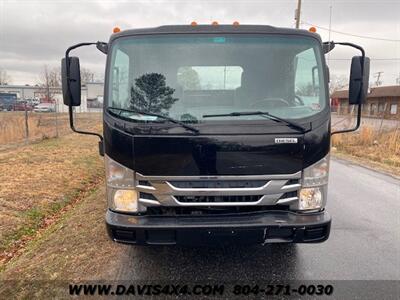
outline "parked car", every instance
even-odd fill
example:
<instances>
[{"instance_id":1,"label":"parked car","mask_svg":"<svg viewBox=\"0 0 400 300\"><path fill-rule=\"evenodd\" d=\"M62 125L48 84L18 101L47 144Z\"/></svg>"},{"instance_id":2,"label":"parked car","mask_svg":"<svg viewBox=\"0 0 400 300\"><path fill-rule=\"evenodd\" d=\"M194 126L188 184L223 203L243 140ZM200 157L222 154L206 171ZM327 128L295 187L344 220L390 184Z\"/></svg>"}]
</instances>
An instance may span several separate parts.
<instances>
[{"instance_id":1,"label":"parked car","mask_svg":"<svg viewBox=\"0 0 400 300\"><path fill-rule=\"evenodd\" d=\"M31 98L27 98L24 100L28 102L27 103L31 105L32 107L37 105L40 104L40 100L39 99Z\"/></svg>"},{"instance_id":2,"label":"parked car","mask_svg":"<svg viewBox=\"0 0 400 300\"><path fill-rule=\"evenodd\" d=\"M31 111L33 110L33 106L27 102L25 101L17 101L13 106L13 110L16 111L23 111L28 110L26 111Z\"/></svg>"},{"instance_id":3,"label":"parked car","mask_svg":"<svg viewBox=\"0 0 400 300\"><path fill-rule=\"evenodd\" d=\"M55 105L52 103L41 103L37 105L33 108L34 113L35 112L54 112L55 110Z\"/></svg>"}]
</instances>

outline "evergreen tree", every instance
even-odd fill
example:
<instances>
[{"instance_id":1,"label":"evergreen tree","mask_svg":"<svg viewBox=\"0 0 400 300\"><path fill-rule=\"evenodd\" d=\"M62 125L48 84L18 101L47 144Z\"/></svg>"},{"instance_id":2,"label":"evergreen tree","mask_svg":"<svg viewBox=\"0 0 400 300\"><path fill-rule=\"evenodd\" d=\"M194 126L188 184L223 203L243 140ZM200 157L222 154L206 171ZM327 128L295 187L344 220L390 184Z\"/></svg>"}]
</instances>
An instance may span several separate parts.
<instances>
[{"instance_id":1,"label":"evergreen tree","mask_svg":"<svg viewBox=\"0 0 400 300\"><path fill-rule=\"evenodd\" d=\"M164 75L157 73L147 73L135 79L135 83L131 89L131 109L136 110L142 111L168 115L168 111L171 107L179 99L173 97L174 89L166 85L166 79Z\"/></svg>"}]
</instances>

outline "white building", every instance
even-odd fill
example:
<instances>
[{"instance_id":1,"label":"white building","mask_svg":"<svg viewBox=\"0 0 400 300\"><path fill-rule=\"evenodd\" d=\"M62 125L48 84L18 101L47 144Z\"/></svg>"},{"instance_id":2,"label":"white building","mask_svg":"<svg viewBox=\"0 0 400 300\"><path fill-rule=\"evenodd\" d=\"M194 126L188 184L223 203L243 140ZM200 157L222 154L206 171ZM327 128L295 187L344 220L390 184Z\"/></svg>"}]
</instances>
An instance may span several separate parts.
<instances>
[{"instance_id":1,"label":"white building","mask_svg":"<svg viewBox=\"0 0 400 300\"><path fill-rule=\"evenodd\" d=\"M75 112L83 112L98 111L101 109L103 100L103 92L104 84L100 82L92 82L82 85L81 96L81 106L75 108ZM0 85L0 93L12 93L17 95L17 98L21 100L26 99L36 99L42 102L45 102L47 92L44 88L37 85ZM63 101L61 88L50 88L49 91L52 99L56 102L57 110L59 112L68 112L68 107L63 104Z\"/></svg>"}]
</instances>

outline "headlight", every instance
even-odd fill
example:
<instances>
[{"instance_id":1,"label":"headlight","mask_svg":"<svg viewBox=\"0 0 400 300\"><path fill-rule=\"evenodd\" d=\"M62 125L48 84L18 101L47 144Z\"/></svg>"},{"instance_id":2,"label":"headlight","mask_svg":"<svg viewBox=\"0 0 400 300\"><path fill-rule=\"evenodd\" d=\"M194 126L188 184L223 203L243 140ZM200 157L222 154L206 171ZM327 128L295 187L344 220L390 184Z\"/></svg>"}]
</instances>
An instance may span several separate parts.
<instances>
[{"instance_id":1,"label":"headlight","mask_svg":"<svg viewBox=\"0 0 400 300\"><path fill-rule=\"evenodd\" d=\"M303 188L300 190L299 197L299 209L302 210L318 209L322 207L322 193L319 187L315 188Z\"/></svg>"},{"instance_id":2,"label":"headlight","mask_svg":"<svg viewBox=\"0 0 400 300\"><path fill-rule=\"evenodd\" d=\"M116 190L113 196L113 200L110 204L110 208L117 211L126 212L137 212L138 210L138 193L134 190Z\"/></svg>"},{"instance_id":3,"label":"headlight","mask_svg":"<svg viewBox=\"0 0 400 300\"><path fill-rule=\"evenodd\" d=\"M113 160L105 154L105 163L107 186L107 192L108 204L109 208L116 211L125 212L136 212L139 210L138 199L138 193L135 189L134 179L134 171L124 166Z\"/></svg>"},{"instance_id":4,"label":"headlight","mask_svg":"<svg viewBox=\"0 0 400 300\"><path fill-rule=\"evenodd\" d=\"M328 155L316 163L304 169L303 174L302 183L302 187L299 193L299 197L298 210L318 210L325 206L327 194L327 189L329 170L329 153Z\"/></svg>"}]
</instances>

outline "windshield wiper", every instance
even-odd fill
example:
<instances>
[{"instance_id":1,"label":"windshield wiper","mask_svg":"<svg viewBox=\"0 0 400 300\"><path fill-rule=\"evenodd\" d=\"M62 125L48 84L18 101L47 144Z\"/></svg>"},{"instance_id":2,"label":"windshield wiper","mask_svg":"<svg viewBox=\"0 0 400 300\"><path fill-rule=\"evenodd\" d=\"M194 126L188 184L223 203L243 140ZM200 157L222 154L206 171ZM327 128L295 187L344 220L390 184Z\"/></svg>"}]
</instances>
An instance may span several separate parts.
<instances>
[{"instance_id":1,"label":"windshield wiper","mask_svg":"<svg viewBox=\"0 0 400 300\"><path fill-rule=\"evenodd\" d=\"M124 109L116 107L108 107L108 110L117 110L120 112L119 114L120 116L122 111L123 112L129 112L144 115L158 117L158 118L166 120L172 123L177 124L184 128L193 132L196 134L199 134L199 130L191 126L186 124L183 122L170 117L155 113L141 111L139 110L132 110Z\"/></svg>"},{"instance_id":2,"label":"windshield wiper","mask_svg":"<svg viewBox=\"0 0 400 300\"><path fill-rule=\"evenodd\" d=\"M225 114L215 114L203 115L203 118L217 117L236 116L245 116L258 115L265 116L274 121L279 122L285 123L289 126L294 128L304 133L305 132L307 131L306 128L296 123L279 117L271 114L268 112L258 111L254 111L252 112L233 112Z\"/></svg>"}]
</instances>

